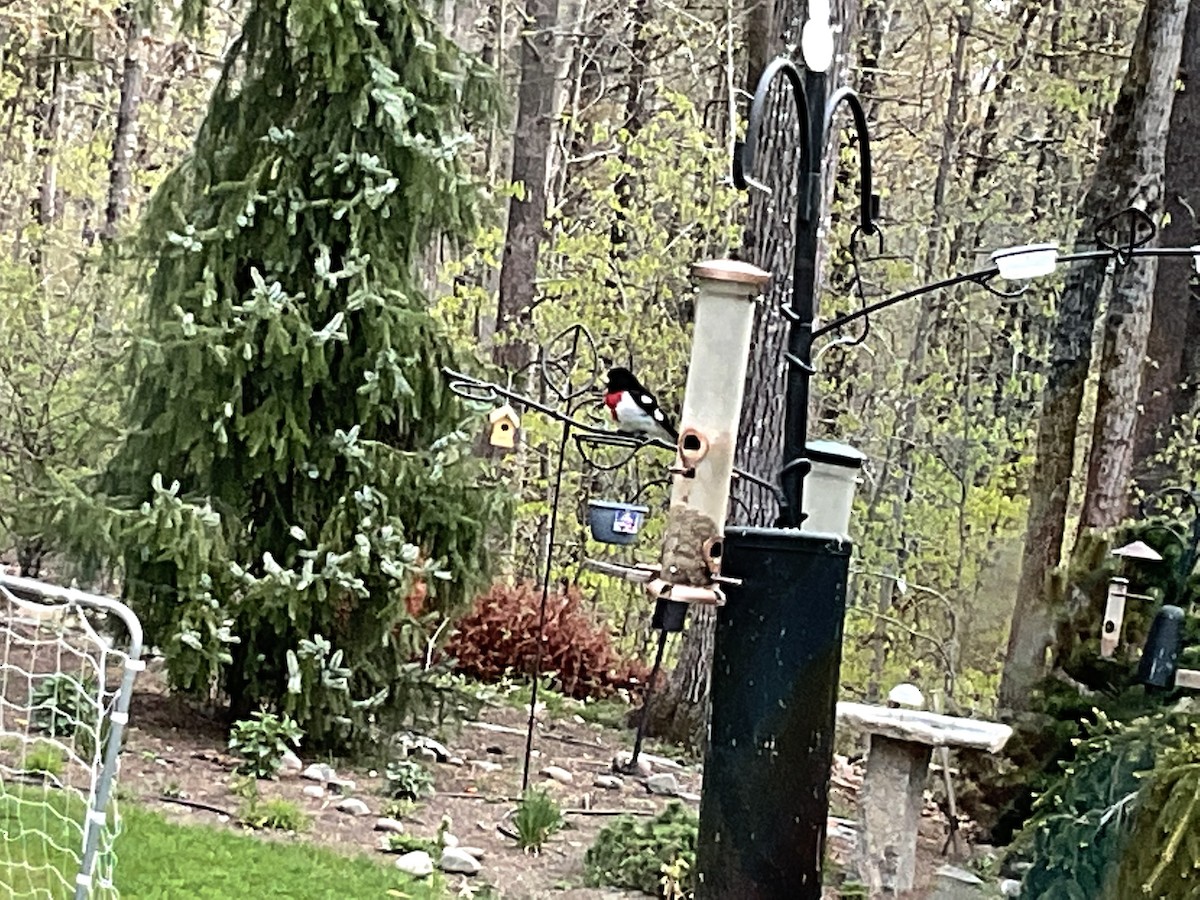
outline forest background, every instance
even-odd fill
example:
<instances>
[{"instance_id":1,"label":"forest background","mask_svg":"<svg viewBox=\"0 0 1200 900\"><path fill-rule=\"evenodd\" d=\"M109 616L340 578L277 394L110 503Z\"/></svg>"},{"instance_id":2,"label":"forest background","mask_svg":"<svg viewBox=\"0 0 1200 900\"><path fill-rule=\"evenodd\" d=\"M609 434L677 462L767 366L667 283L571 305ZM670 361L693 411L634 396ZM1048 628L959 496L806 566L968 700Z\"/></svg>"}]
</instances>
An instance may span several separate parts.
<instances>
[{"instance_id":1,"label":"forest background","mask_svg":"<svg viewBox=\"0 0 1200 900\"><path fill-rule=\"evenodd\" d=\"M1117 706L1127 695L1093 658L1111 546L1138 532L1139 497L1195 481L1200 343L1193 267L1181 259L1108 273L1081 265L1009 299L965 289L932 295L873 317L866 340L821 350L814 434L851 443L869 457L853 520L856 549L842 674L843 696L876 700L898 681L915 681L946 709L969 714L1027 713L1073 723L1106 696ZM606 360L628 362L677 410L688 358L692 262L733 254L786 274L791 146L771 144L766 177L782 190L749 200L732 187L728 165L753 82L770 56L794 50L805 3L500 0L412 6L483 67L437 44L437 66L489 82L490 101L447 107L446 142L485 188L479 213L435 222L402 250L418 262L414 286L446 338L446 358L502 378L570 323L586 324ZM147 346L170 319L188 340L186 313L176 315L161 245L190 238L157 225L180 193L159 190L178 167L256 145L244 118L214 124L215 87L253 83L254 65L229 66L256 15L288 4L222 2L150 8L136 2L12 2L0 15L0 550L24 575L64 577L83 571L129 586L132 547L165 547L208 534L187 553L220 555L230 536L211 530L197 486L172 487L172 471L139 482L156 524L116 527L114 473L130 473L130 436L144 422ZM820 316L984 265L996 247L1042 241L1093 247L1097 223L1131 204L1147 209L1170 246L1197 244L1199 102L1187 79L1200 32L1200 3L835 2L839 32L836 76L860 91L871 124L883 246L853 233L855 151L849 137L832 151ZM492 524L486 568L479 533L451 541L465 484L416 479L453 509L411 528L439 533L437 561L415 540L394 551L402 563L381 591L403 584L404 604L381 607L411 625L410 653L437 638L487 582L536 578L547 534L556 431L528 415L521 453L475 465L466 481L510 487L515 503L471 515ZM589 498L631 496L660 473L647 461L616 474L591 472L569 451L553 574L613 636L621 656L646 661L652 643L644 594L582 568L591 547L580 512ZM247 674L225 627L261 628L257 620L184 615L157 593L143 604L172 642L176 686L202 693L284 678L283 669ZM778 464L780 300L790 288L780 273L761 309L743 435L743 464L769 478ZM672 672L655 709L655 731L682 742L699 743L712 617L700 612L668 657ZM419 396L412 413L454 418L462 447L484 426L486 410L448 407L434 370L399 386ZM266 540L234 581L250 597L290 583L261 560ZM769 497L744 495L733 517L769 522ZM326 684L302 665L310 728L323 732L306 686ZM329 672L340 665L311 643L300 657ZM421 603L436 574L460 586ZM197 569L195 596L226 589ZM364 452L398 479L418 476ZM329 584L352 584L361 571L330 573ZM661 485L641 495L661 509Z\"/></svg>"}]
</instances>

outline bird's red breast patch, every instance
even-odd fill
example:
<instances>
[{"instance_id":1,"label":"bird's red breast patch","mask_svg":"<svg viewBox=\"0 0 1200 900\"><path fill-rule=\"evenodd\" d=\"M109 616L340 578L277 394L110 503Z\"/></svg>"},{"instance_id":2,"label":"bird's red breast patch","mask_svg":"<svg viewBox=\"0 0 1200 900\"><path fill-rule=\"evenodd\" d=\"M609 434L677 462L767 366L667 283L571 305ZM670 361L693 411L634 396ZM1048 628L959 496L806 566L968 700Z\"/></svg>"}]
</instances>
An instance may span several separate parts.
<instances>
[{"instance_id":1,"label":"bird's red breast patch","mask_svg":"<svg viewBox=\"0 0 1200 900\"><path fill-rule=\"evenodd\" d=\"M624 392L620 391L606 393L604 399L605 405L609 408L611 416L615 421L617 418L617 413L616 409Z\"/></svg>"}]
</instances>

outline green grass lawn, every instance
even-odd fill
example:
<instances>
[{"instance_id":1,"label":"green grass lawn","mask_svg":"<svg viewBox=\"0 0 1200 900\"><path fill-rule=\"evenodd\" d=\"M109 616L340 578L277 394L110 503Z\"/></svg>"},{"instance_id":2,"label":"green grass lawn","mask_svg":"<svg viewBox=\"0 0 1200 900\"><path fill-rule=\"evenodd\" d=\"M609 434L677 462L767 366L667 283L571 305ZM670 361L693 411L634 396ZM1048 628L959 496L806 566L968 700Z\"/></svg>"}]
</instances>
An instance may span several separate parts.
<instances>
[{"instance_id":1,"label":"green grass lawn","mask_svg":"<svg viewBox=\"0 0 1200 900\"><path fill-rule=\"evenodd\" d=\"M429 900L446 896L440 882L413 882L382 862L364 857L352 858L304 843L269 842L227 829L172 824L160 815L125 803L121 809L123 829L116 845L116 884L122 897L134 900L352 900L393 897ZM48 869L58 867L71 885L74 879L72 854L55 849L54 843L63 844L70 833L60 818L38 816L37 827L51 838L15 840L19 796L28 800L41 799L40 789L22 789L18 796L0 786L0 898L31 896L56 898L62 894L61 881ZM31 807L24 803L19 809L27 830ZM55 793L52 798L62 810L63 796Z\"/></svg>"}]
</instances>

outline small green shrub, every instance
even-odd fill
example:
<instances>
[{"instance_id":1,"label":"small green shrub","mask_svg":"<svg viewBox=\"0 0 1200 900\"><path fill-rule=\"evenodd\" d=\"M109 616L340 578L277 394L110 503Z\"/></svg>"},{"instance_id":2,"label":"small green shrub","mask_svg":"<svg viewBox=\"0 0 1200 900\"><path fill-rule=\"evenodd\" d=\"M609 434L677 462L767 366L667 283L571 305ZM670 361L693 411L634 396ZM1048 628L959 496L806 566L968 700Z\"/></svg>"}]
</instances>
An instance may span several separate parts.
<instances>
[{"instance_id":1,"label":"small green shrub","mask_svg":"<svg viewBox=\"0 0 1200 900\"><path fill-rule=\"evenodd\" d=\"M425 851L436 859L443 849L438 840L403 834L390 834L386 837L389 851L402 854L417 851Z\"/></svg>"},{"instance_id":2,"label":"small green shrub","mask_svg":"<svg viewBox=\"0 0 1200 900\"><path fill-rule=\"evenodd\" d=\"M530 788L524 793L518 805L514 819L519 845L523 849L538 852L550 835L560 830L563 824L562 812L556 801L544 790Z\"/></svg>"},{"instance_id":3,"label":"small green shrub","mask_svg":"<svg viewBox=\"0 0 1200 900\"><path fill-rule=\"evenodd\" d=\"M231 731L228 747L243 760L237 769L240 773L258 778L271 778L278 773L285 753L291 745L298 746L303 734L298 724L287 713L281 717L273 713L260 711L252 714L252 719L237 721Z\"/></svg>"},{"instance_id":4,"label":"small green shrub","mask_svg":"<svg viewBox=\"0 0 1200 900\"><path fill-rule=\"evenodd\" d=\"M98 718L98 703L96 699L99 692L98 680L93 677L86 677L81 680L65 673L58 673L46 677L39 682L33 692L31 700L30 726L35 732L58 738L73 736L80 727Z\"/></svg>"},{"instance_id":5,"label":"small green shrub","mask_svg":"<svg viewBox=\"0 0 1200 900\"><path fill-rule=\"evenodd\" d=\"M698 824L696 815L680 803L674 801L654 819L640 821L625 815L602 829L585 857L585 882L592 887L607 886L634 889L655 896L666 896L665 889L669 887L677 896L695 889L694 869ZM668 873L678 873L681 877L678 881L669 877Z\"/></svg>"},{"instance_id":6,"label":"small green shrub","mask_svg":"<svg viewBox=\"0 0 1200 900\"><path fill-rule=\"evenodd\" d=\"M386 771L387 792L391 798L406 798L414 801L433 792L433 775L414 759L402 759L389 762Z\"/></svg>"},{"instance_id":7,"label":"small green shrub","mask_svg":"<svg viewBox=\"0 0 1200 900\"><path fill-rule=\"evenodd\" d=\"M253 797L245 801L239 810L239 819L248 826L257 829L270 829L293 832L301 832L307 830L311 822L310 817L293 801L283 798L274 797L263 800Z\"/></svg>"},{"instance_id":8,"label":"small green shrub","mask_svg":"<svg viewBox=\"0 0 1200 900\"><path fill-rule=\"evenodd\" d=\"M50 743L39 741L26 755L23 762L25 772L47 776L58 777L63 773L65 766L64 754L62 750Z\"/></svg>"},{"instance_id":9,"label":"small green shrub","mask_svg":"<svg viewBox=\"0 0 1200 900\"><path fill-rule=\"evenodd\" d=\"M382 808L382 816L390 818L400 820L412 815L416 808L416 804L414 800L402 797L400 798L394 798L386 801Z\"/></svg>"}]
</instances>

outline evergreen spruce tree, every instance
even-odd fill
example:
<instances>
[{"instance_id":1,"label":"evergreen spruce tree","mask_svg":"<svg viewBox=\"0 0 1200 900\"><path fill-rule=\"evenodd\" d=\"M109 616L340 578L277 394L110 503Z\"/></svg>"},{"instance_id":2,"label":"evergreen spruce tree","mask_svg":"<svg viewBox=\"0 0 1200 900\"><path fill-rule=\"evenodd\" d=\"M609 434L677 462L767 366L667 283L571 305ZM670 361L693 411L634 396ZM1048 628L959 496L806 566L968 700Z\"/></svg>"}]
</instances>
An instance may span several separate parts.
<instances>
[{"instance_id":1,"label":"evergreen spruce tree","mask_svg":"<svg viewBox=\"0 0 1200 900\"><path fill-rule=\"evenodd\" d=\"M417 258L437 237L473 234L481 197L465 166L470 126L493 113L489 72L443 36L418 0L249 0L241 35L229 52L190 160L165 182L144 220L144 234L155 259L133 348L129 433L105 476L108 516L97 533L122 559L126 595L145 623L148 641L163 647L174 687L202 694L223 688L236 717L265 702L293 715L316 745L340 745L389 712L402 712L428 632L417 620L463 605L484 571L484 527L500 500L477 485L478 470L468 454L463 408L448 390L439 368L452 362L449 344L430 317L417 277Z\"/></svg>"}]
</instances>

